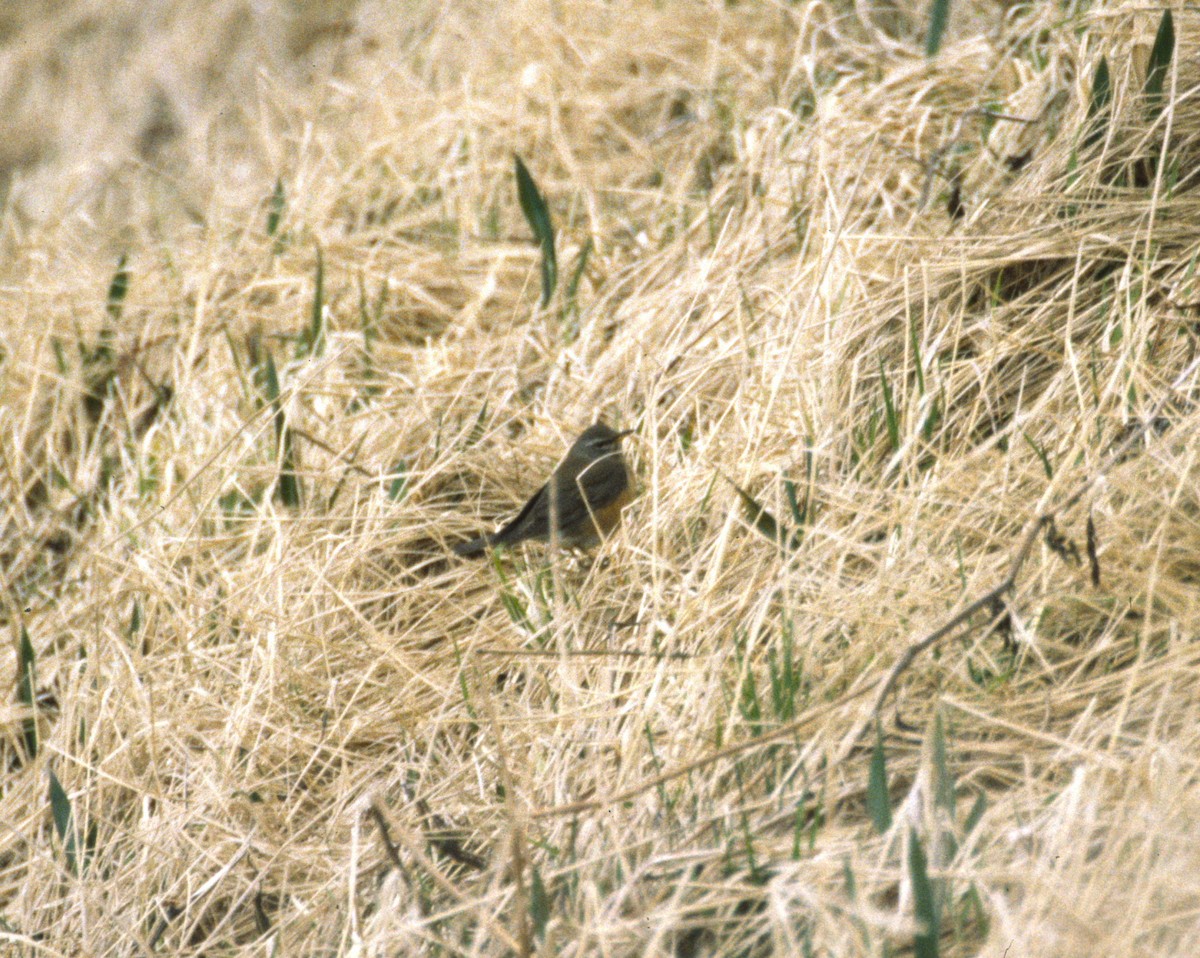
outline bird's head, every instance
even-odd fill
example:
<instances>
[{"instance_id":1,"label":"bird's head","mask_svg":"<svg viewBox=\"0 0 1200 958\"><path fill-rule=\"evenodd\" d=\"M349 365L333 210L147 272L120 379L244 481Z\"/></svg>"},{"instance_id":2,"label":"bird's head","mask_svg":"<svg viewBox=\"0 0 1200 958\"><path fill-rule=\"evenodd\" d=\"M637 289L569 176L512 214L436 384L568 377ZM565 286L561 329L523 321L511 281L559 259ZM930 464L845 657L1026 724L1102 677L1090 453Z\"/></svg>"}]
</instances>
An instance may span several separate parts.
<instances>
[{"instance_id":1,"label":"bird's head","mask_svg":"<svg viewBox=\"0 0 1200 958\"><path fill-rule=\"evenodd\" d=\"M634 430L615 431L603 422L597 422L582 433L572 446L571 455L593 459L612 454L618 451L621 439L633 433Z\"/></svg>"}]
</instances>

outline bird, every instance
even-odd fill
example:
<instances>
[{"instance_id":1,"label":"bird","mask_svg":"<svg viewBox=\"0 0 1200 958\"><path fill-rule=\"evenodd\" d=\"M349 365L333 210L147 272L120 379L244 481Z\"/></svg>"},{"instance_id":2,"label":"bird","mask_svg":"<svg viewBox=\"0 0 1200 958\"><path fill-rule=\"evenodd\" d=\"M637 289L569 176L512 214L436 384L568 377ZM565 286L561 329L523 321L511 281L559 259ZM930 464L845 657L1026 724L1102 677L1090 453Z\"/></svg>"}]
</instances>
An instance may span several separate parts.
<instances>
[{"instance_id":1,"label":"bird","mask_svg":"<svg viewBox=\"0 0 1200 958\"><path fill-rule=\"evenodd\" d=\"M585 550L594 546L618 524L621 510L631 497L629 477L619 443L635 430L616 431L599 420L578 437L549 479L524 506L514 519L493 534L482 534L452 547L460 557L482 556L489 547L516 544L528 540L555 541L570 548Z\"/></svg>"}]
</instances>

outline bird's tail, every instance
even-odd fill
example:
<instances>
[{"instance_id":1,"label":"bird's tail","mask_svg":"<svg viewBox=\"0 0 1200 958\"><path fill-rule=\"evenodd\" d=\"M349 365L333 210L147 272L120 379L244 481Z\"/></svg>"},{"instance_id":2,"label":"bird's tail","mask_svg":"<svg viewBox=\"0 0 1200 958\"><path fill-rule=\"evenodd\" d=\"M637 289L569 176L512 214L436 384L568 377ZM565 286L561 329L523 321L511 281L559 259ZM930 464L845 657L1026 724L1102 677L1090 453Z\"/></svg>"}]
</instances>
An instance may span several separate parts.
<instances>
[{"instance_id":1,"label":"bird's tail","mask_svg":"<svg viewBox=\"0 0 1200 958\"><path fill-rule=\"evenodd\" d=\"M453 551L458 555L464 557L471 558L482 556L486 551L491 542L491 536L484 535L453 545Z\"/></svg>"}]
</instances>

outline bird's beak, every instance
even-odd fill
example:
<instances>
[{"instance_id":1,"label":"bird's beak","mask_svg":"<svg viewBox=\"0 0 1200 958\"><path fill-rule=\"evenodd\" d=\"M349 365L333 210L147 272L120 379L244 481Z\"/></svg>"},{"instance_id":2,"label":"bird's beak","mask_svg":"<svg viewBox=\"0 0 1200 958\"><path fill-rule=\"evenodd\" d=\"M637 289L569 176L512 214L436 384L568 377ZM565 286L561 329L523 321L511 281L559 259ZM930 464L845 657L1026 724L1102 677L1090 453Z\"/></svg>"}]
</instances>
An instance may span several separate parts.
<instances>
[{"instance_id":1,"label":"bird's beak","mask_svg":"<svg viewBox=\"0 0 1200 958\"><path fill-rule=\"evenodd\" d=\"M632 435L637 431L634 429L628 429L616 433L615 440L619 440L631 435Z\"/></svg>"}]
</instances>

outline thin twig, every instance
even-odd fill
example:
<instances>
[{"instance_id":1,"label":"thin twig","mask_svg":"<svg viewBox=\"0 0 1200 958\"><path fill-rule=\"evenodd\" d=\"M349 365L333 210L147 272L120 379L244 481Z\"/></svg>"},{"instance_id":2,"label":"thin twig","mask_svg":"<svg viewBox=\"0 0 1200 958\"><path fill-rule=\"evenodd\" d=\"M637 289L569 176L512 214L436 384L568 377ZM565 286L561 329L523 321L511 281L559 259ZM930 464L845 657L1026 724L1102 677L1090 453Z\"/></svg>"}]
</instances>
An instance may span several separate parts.
<instances>
[{"instance_id":1,"label":"thin twig","mask_svg":"<svg viewBox=\"0 0 1200 958\"><path fill-rule=\"evenodd\" d=\"M1039 533L1050 520L1051 516L1040 516L1026 524L1021 540L1021 544L1006 576L1001 582L965 607L937 628L905 650L879 686L870 713L870 722L874 720L901 675L919 655L972 619L977 613L992 606L1012 589ZM854 736L856 741L860 732Z\"/></svg>"},{"instance_id":2,"label":"thin twig","mask_svg":"<svg viewBox=\"0 0 1200 958\"><path fill-rule=\"evenodd\" d=\"M319 448L340 461L349 469L369 479L379 479L379 474L360 465L353 458L346 455L308 431L292 424L291 429L294 435ZM357 445L362 446L362 438Z\"/></svg>"},{"instance_id":3,"label":"thin twig","mask_svg":"<svg viewBox=\"0 0 1200 958\"><path fill-rule=\"evenodd\" d=\"M474 911L479 918L504 945L513 951L519 952L518 942L498 921L468 900L465 894L443 875L421 846L420 842L403 827L394 822L392 823L400 843L443 891L463 906ZM388 838L385 844L389 845L389 856L394 862L399 859L395 848L390 846L390 831L386 827L387 819L386 814L376 801L371 803L372 816L377 825L384 825L380 832Z\"/></svg>"},{"instance_id":4,"label":"thin twig","mask_svg":"<svg viewBox=\"0 0 1200 958\"><path fill-rule=\"evenodd\" d=\"M413 795L412 800L426 821L426 836L430 845L445 856L460 864L482 871L487 869L487 861L480 856L466 849L460 840L453 835L454 830L449 823L439 815L433 812L424 798ZM406 794L410 790L405 788Z\"/></svg>"},{"instance_id":5,"label":"thin twig","mask_svg":"<svg viewBox=\"0 0 1200 958\"><path fill-rule=\"evenodd\" d=\"M406 874L406 870L397 848L391 837L387 821L381 810L373 801L369 807L369 811L379 831L389 858L394 868L401 874Z\"/></svg>"},{"instance_id":6,"label":"thin twig","mask_svg":"<svg viewBox=\"0 0 1200 958\"><path fill-rule=\"evenodd\" d=\"M688 653L676 652L662 652L628 649L604 650L576 650L564 651L537 649L506 649L485 647L471 650L475 654L495 655L526 658L527 657L551 657L557 659L583 657L637 657L664 660L690 660L696 657Z\"/></svg>"}]
</instances>

